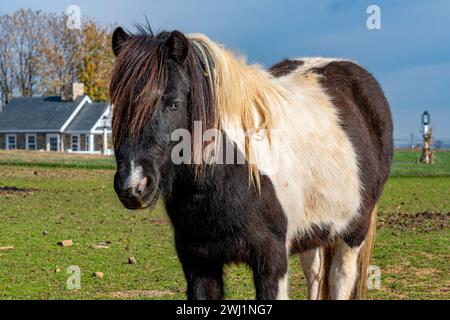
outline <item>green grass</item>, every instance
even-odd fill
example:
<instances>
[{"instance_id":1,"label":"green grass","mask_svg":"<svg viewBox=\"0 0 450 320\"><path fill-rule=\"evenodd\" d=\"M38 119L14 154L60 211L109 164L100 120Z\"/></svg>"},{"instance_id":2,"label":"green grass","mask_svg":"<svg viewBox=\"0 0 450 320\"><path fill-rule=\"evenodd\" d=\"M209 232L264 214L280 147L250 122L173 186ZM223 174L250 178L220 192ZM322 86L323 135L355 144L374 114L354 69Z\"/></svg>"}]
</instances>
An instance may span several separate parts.
<instances>
[{"instance_id":1,"label":"green grass","mask_svg":"<svg viewBox=\"0 0 450 320\"><path fill-rule=\"evenodd\" d=\"M36 152L16 151L0 151L0 165L7 166L32 167L51 168L83 169L97 169L114 170L116 166L115 161L113 157L93 155L85 155L61 153Z\"/></svg>"},{"instance_id":2,"label":"green grass","mask_svg":"<svg viewBox=\"0 0 450 320\"><path fill-rule=\"evenodd\" d=\"M128 211L121 206L113 190L112 184L114 163L112 158L39 154L20 153L0 153L0 186L11 186L36 189L28 193L0 193L0 246L15 246L13 251L0 251L0 299L100 299L123 298L146 299L183 299L185 284L181 268L174 250L172 229L167 220L161 203L152 211ZM407 225L400 228L388 224L380 225L372 264L380 266L382 274L382 289L369 291L369 299L450 299L449 240L450 234L448 227L440 227L439 222L432 219L428 222L433 228ZM449 176L432 173L430 178L422 174L416 176L400 175L390 178L379 206L379 221L386 221L402 214L414 215L421 212L446 213L450 211L450 180ZM226 267L226 298L253 299L254 293L250 271L244 265ZM306 294L303 274L300 270L297 257L291 257L290 296L295 299L304 299ZM66 286L66 268L74 264L81 268L81 290L68 290ZM109 249L92 249L91 245L107 241L111 242ZM71 247L59 247L56 242L71 238L75 244ZM126 263L130 256L136 257L138 263L134 265ZM97 278L92 275L97 271L104 272L104 278ZM396 155L396 159L406 157L411 155ZM23 161L26 165L17 165L17 161ZM419 170L430 170L421 166ZM58 267L62 272L55 272Z\"/></svg>"},{"instance_id":3,"label":"green grass","mask_svg":"<svg viewBox=\"0 0 450 320\"><path fill-rule=\"evenodd\" d=\"M31 153L20 151L0 151L0 165L27 167L57 168L78 169L97 169L114 170L116 165L113 157L58 153L37 152ZM446 150L438 151L434 151L434 160L433 164L427 165L417 163L420 156L420 151L415 151L403 150L394 152L394 160L391 172L391 177L410 176L450 176L450 151Z\"/></svg>"},{"instance_id":4,"label":"green grass","mask_svg":"<svg viewBox=\"0 0 450 320\"><path fill-rule=\"evenodd\" d=\"M383 196L379 203L381 213L415 213L424 211L443 212L450 212L450 177L439 177L435 176L427 177L391 177L386 183Z\"/></svg>"},{"instance_id":5,"label":"green grass","mask_svg":"<svg viewBox=\"0 0 450 320\"><path fill-rule=\"evenodd\" d=\"M421 153L420 151L410 151L402 150L394 153L394 161L390 176L446 176L450 177L450 151L433 151L433 164L422 164L418 163Z\"/></svg>"}]
</instances>

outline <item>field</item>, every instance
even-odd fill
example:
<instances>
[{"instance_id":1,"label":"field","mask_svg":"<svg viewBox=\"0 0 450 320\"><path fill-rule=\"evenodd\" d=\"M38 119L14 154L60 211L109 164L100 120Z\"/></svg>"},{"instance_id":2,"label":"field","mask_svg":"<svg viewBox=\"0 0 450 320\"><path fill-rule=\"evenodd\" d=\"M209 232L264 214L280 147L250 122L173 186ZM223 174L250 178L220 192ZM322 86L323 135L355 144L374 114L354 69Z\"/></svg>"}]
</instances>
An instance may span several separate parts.
<instances>
[{"instance_id":1,"label":"field","mask_svg":"<svg viewBox=\"0 0 450 320\"><path fill-rule=\"evenodd\" d=\"M14 250L0 250L0 299L184 299L185 284L182 272L173 248L172 231L161 203L152 211L128 211L121 206L112 187L115 164L113 158L40 153L12 152L0 152L0 247L13 246ZM416 164L417 152L402 151L396 153L394 167L379 206L378 232L372 264L381 267L381 288L369 291L369 299L450 299L450 228L450 152L436 153L436 163L429 166ZM252 299L254 295L250 272L245 266L229 266L226 271L226 295L228 299ZM298 257L291 257L290 295L292 299L304 299L306 294L303 276L298 265ZM81 289L69 290L66 284L68 278L67 267L76 265L81 269ZM73 239L73 246L59 246L58 241ZM136 257L137 264L128 264L129 257ZM92 276L96 272L103 272L103 278Z\"/></svg>"}]
</instances>

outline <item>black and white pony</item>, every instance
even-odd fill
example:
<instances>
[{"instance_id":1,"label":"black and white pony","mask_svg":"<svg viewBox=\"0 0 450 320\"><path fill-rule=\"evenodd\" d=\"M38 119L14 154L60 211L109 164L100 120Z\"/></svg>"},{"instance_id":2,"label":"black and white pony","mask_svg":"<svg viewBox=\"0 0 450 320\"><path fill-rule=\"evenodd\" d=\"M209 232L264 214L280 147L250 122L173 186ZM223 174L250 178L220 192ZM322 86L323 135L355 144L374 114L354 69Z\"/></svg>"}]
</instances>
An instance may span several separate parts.
<instances>
[{"instance_id":1,"label":"black and white pony","mask_svg":"<svg viewBox=\"0 0 450 320\"><path fill-rule=\"evenodd\" d=\"M388 176L392 159L392 121L388 104L378 83L365 69L350 61L319 58L285 60L266 70L257 65L248 65L243 59L201 34L184 35L178 31L155 34L141 31L133 35L118 27L113 34L113 50L116 56L110 91L114 108L113 134L117 168L114 184L117 195L127 209L150 208L161 194L174 229L176 250L182 265L187 283L188 299L220 299L224 298L223 267L229 263L246 263L252 268L257 299L288 299L288 256L298 253L307 281L309 299L347 299L364 297L367 273L375 227L376 205Z\"/></svg>"}]
</instances>

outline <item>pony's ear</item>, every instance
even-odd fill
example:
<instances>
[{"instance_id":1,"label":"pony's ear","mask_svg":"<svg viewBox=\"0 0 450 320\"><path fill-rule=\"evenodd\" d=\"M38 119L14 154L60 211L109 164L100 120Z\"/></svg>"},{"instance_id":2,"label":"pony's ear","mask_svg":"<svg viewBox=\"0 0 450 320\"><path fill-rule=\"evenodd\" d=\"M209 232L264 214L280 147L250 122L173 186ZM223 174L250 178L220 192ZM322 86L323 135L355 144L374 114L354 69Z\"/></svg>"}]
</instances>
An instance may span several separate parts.
<instances>
[{"instance_id":1,"label":"pony's ear","mask_svg":"<svg viewBox=\"0 0 450 320\"><path fill-rule=\"evenodd\" d=\"M119 27L114 30L112 37L112 49L114 53L115 56L119 56L117 55L119 54L124 42L130 37L123 29L122 27Z\"/></svg>"},{"instance_id":2,"label":"pony's ear","mask_svg":"<svg viewBox=\"0 0 450 320\"><path fill-rule=\"evenodd\" d=\"M189 43L187 39L181 32L177 31L173 31L170 36L168 40L168 45L170 54L173 59L180 63L183 63L186 59L189 47Z\"/></svg>"}]
</instances>

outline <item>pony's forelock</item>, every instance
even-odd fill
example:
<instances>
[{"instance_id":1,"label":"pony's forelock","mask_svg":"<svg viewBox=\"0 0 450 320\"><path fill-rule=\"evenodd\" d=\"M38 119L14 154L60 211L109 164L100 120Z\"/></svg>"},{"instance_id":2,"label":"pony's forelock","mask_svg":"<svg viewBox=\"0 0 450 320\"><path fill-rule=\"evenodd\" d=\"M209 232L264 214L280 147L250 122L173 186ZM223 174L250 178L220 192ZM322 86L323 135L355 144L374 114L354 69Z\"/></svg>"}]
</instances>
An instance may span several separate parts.
<instances>
[{"instance_id":1,"label":"pony's forelock","mask_svg":"<svg viewBox=\"0 0 450 320\"><path fill-rule=\"evenodd\" d=\"M162 96L167 83L166 69L165 65L167 58L167 50L163 47L164 42L160 38L149 35L137 35L129 38L124 45L116 59L116 62L112 74L110 89L110 95L112 104L114 108L114 113L112 127L112 133L115 144L119 144L126 135L136 138L143 127L152 116L154 110L154 106L158 104Z\"/></svg>"}]
</instances>

